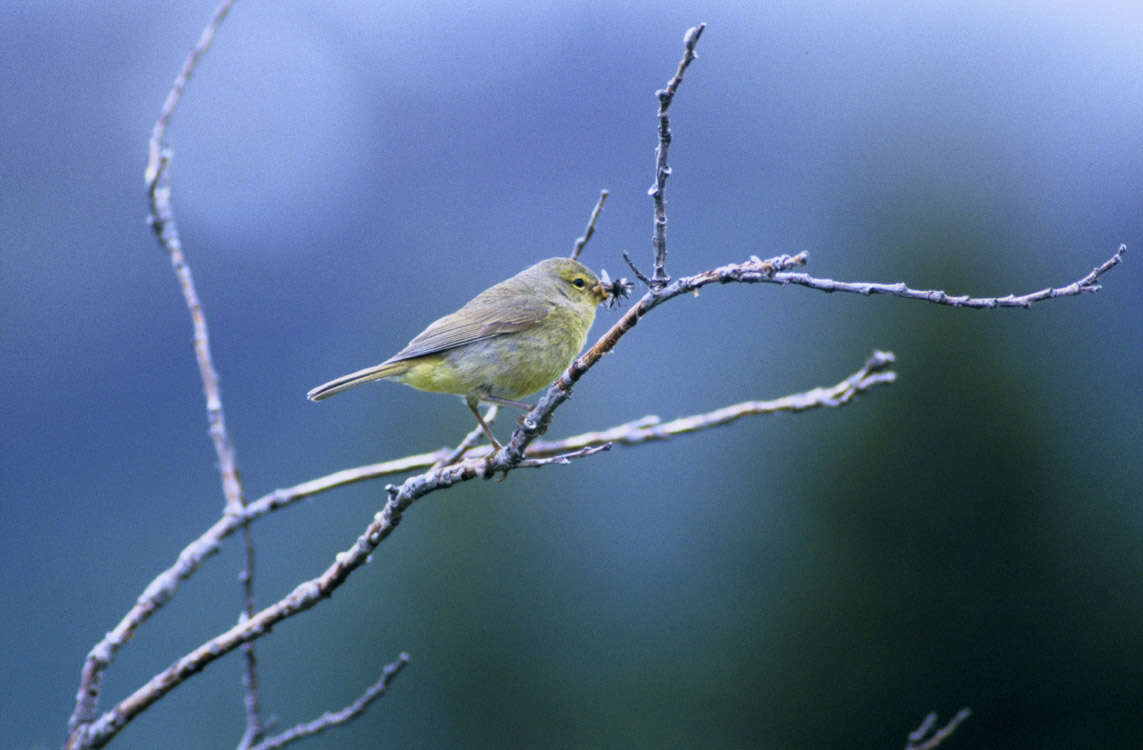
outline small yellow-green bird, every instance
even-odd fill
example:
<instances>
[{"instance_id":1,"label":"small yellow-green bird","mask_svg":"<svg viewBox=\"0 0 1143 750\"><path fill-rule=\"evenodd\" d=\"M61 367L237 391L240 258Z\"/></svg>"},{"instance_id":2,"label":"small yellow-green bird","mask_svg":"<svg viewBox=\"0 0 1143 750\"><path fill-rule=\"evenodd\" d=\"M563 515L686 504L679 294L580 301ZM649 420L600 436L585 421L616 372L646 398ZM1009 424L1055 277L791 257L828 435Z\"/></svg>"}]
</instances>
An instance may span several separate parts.
<instances>
[{"instance_id":1,"label":"small yellow-green bird","mask_svg":"<svg viewBox=\"0 0 1143 750\"><path fill-rule=\"evenodd\" d=\"M462 395L494 447L501 447L476 408L480 401L531 409L519 399L548 385L568 366L583 347L598 304L608 298L609 292L590 270L571 258L552 258L540 262L480 293L458 310L435 321L396 354L381 363L337 378L309 391L308 398L316 402L371 380L390 379L424 391Z\"/></svg>"}]
</instances>

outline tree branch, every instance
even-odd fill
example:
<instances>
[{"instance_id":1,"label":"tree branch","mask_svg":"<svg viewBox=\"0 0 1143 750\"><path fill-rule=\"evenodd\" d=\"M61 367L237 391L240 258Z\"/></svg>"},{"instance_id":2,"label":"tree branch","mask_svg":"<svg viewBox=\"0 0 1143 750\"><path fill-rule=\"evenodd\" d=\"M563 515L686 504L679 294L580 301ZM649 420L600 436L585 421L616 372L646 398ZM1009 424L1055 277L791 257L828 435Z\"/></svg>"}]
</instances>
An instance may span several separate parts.
<instances>
[{"instance_id":1,"label":"tree branch","mask_svg":"<svg viewBox=\"0 0 1143 750\"><path fill-rule=\"evenodd\" d=\"M602 431L582 433L559 441L536 441L529 446L527 455L565 452L589 446L612 444L631 446L649 442L666 440L678 436L729 424L744 417L772 414L780 412L798 412L818 408L843 406L855 397L877 386L896 382L896 373L888 369L896 360L891 352L875 351L860 369L836 385L827 388L822 387L768 401L748 401L720 408L709 412L678 418L665 423L657 416L651 415Z\"/></svg>"},{"instance_id":2,"label":"tree branch","mask_svg":"<svg viewBox=\"0 0 1143 750\"><path fill-rule=\"evenodd\" d=\"M953 296L942 290L918 290L910 288L903 282L889 284L864 282L840 282L830 279L816 278L803 273L777 272L765 281L786 285L791 284L804 286L829 293L839 291L864 295L883 294L948 306L980 309L1002 307L1029 308L1033 303L1045 300L1097 292L1103 288L1097 282L1100 277L1121 262L1127 249L1125 244L1121 244L1114 254L1083 277L1062 287L1047 288L1017 296L1010 294L1000 297L971 297L967 295Z\"/></svg>"},{"instance_id":3,"label":"tree branch","mask_svg":"<svg viewBox=\"0 0 1143 750\"><path fill-rule=\"evenodd\" d=\"M215 34L231 8L234 0L223 0L204 29L198 42L188 55L167 97L152 131L145 177L150 205L149 222L158 242L168 254L192 319L195 351L205 396L210 436L214 445L224 494L226 511L232 513L241 509L245 501L234 449L226 427L218 376L213 364L206 317L196 291L191 270L185 259L172 206L169 165L172 153L163 143L166 130L196 65L211 45ZM246 714L246 727L239 747L244 748L258 739L262 732L257 673L257 659L252 643L244 646L242 681ZM248 617L255 611L254 588L255 549L250 529L243 526L244 545L243 568L240 573L241 599L240 619Z\"/></svg>"},{"instance_id":4,"label":"tree branch","mask_svg":"<svg viewBox=\"0 0 1143 750\"><path fill-rule=\"evenodd\" d=\"M935 712L928 714L917 729L909 734L905 750L932 750L941 744L946 739L966 720L971 716L970 708L964 708L953 717L945 726L933 731L938 717Z\"/></svg>"},{"instance_id":5,"label":"tree branch","mask_svg":"<svg viewBox=\"0 0 1143 750\"><path fill-rule=\"evenodd\" d=\"M210 435L215 448L227 512L240 511L245 503L233 446L226 429L217 373L213 367L206 317L196 291L191 271L184 256L171 201L169 166L171 152L163 144L166 130L196 65L209 48L217 31L233 4L233 0L222 0L185 60L165 100L151 133L144 177L150 205L148 221L159 244L167 252L192 320L196 357L204 390ZM75 736L77 730L95 717L103 672L117 650L146 615L113 638L111 633L86 659L75 709L69 721L69 734ZM255 651L251 645L245 649L243 681L247 723L242 748L256 739L261 731ZM244 525L244 566L240 576L243 618L254 612L253 580L254 548L249 528ZM138 606L131 611L143 614Z\"/></svg>"},{"instance_id":6,"label":"tree branch","mask_svg":"<svg viewBox=\"0 0 1143 750\"><path fill-rule=\"evenodd\" d=\"M652 239L654 258L651 282L654 289L664 286L670 281L665 269L667 249L666 244L666 227L665 186L671 171L667 160L669 147L672 137L669 123L668 110L681 83L686 69L697 56L694 49L706 26L703 22L697 26L689 29L684 36L684 54L667 86L655 93L659 102L658 115L658 145L656 149L656 160L655 181L649 191L654 207L653 234ZM632 267L638 277L643 275Z\"/></svg>"},{"instance_id":7,"label":"tree branch","mask_svg":"<svg viewBox=\"0 0 1143 750\"><path fill-rule=\"evenodd\" d=\"M307 723L301 723L286 731L265 740L250 748L250 750L276 750L298 740L318 734L327 729L347 722L364 712L371 702L385 693L389 685L409 662L409 655L403 652L395 661L385 666L379 679L373 684L355 701L337 712L326 712L317 719Z\"/></svg>"},{"instance_id":8,"label":"tree branch","mask_svg":"<svg viewBox=\"0 0 1143 750\"><path fill-rule=\"evenodd\" d=\"M609 193L606 189L600 191L600 195L590 215L584 234L576 239L571 256L572 259L577 259L586 245L593 235L595 230L595 225L604 205Z\"/></svg>"},{"instance_id":9,"label":"tree branch","mask_svg":"<svg viewBox=\"0 0 1143 750\"><path fill-rule=\"evenodd\" d=\"M202 55L209 49L215 33L227 15L235 0L223 0L217 7L211 19L202 32L198 41L187 56L161 109L160 116L153 127L150 142L148 162L145 172L145 181L149 190L157 181L166 160L162 143L171 118L194 69Z\"/></svg>"}]
</instances>

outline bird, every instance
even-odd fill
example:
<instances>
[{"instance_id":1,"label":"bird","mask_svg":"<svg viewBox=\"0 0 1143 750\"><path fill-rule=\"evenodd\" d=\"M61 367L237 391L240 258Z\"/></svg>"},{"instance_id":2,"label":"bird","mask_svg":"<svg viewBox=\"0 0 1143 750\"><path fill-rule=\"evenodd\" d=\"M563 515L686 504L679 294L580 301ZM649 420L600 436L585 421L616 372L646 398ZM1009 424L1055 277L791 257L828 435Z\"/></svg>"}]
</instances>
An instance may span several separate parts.
<instances>
[{"instance_id":1,"label":"bird","mask_svg":"<svg viewBox=\"0 0 1143 750\"><path fill-rule=\"evenodd\" d=\"M547 386L567 368L584 345L598 305L612 294L588 268L572 258L557 257L543 260L480 293L456 311L434 321L397 353L376 365L352 372L311 389L306 396L312 401L320 401L364 383L381 379L393 380L423 391L461 395L495 450L501 447L477 408L480 401L530 410L532 405L518 400Z\"/></svg>"}]
</instances>

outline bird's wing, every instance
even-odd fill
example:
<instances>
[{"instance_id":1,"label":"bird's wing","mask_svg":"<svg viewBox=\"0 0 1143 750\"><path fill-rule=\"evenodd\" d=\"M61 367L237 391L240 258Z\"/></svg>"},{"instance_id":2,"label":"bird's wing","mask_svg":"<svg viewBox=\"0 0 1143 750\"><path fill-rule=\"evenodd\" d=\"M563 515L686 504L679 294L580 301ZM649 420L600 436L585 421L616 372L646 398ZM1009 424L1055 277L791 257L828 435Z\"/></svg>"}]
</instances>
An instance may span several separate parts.
<instances>
[{"instance_id":1,"label":"bird's wing","mask_svg":"<svg viewBox=\"0 0 1143 750\"><path fill-rule=\"evenodd\" d=\"M445 351L503 334L522 331L533 327L541 322L548 313L545 303L538 301L523 301L518 299L513 301L512 310L491 309L486 305L483 310L467 305L456 312L436 320L417 336L402 350L390 358L386 362L396 362Z\"/></svg>"}]
</instances>

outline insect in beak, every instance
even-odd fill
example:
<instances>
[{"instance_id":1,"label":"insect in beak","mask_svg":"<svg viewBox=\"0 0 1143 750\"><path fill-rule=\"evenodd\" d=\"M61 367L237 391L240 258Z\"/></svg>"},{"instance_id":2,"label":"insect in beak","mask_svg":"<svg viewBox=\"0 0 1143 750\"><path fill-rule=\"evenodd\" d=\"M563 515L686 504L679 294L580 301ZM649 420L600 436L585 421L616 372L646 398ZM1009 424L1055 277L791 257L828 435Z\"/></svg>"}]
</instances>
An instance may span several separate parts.
<instances>
[{"instance_id":1,"label":"insect in beak","mask_svg":"<svg viewBox=\"0 0 1143 750\"><path fill-rule=\"evenodd\" d=\"M621 300L630 294L634 286L631 282L624 278L620 278L612 281L605 269L601 269L600 289L602 299L607 301L608 307L614 307L618 305Z\"/></svg>"}]
</instances>

